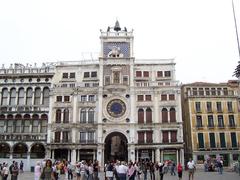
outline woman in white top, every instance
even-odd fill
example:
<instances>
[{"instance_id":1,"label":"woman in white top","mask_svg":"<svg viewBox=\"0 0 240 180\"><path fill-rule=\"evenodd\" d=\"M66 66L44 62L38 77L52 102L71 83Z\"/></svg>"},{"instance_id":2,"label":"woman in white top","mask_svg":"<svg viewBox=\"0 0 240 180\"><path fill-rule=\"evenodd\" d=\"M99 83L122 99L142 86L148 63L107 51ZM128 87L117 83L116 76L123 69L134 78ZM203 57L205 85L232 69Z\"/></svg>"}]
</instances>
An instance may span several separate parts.
<instances>
[{"instance_id":1,"label":"woman in white top","mask_svg":"<svg viewBox=\"0 0 240 180\"><path fill-rule=\"evenodd\" d=\"M2 172L3 176L2 178L3 180L7 180L9 171L8 166L7 162L3 168Z\"/></svg>"},{"instance_id":2,"label":"woman in white top","mask_svg":"<svg viewBox=\"0 0 240 180\"><path fill-rule=\"evenodd\" d=\"M40 163L38 160L37 162L34 169L34 180L39 180L41 173L41 168Z\"/></svg>"}]
</instances>

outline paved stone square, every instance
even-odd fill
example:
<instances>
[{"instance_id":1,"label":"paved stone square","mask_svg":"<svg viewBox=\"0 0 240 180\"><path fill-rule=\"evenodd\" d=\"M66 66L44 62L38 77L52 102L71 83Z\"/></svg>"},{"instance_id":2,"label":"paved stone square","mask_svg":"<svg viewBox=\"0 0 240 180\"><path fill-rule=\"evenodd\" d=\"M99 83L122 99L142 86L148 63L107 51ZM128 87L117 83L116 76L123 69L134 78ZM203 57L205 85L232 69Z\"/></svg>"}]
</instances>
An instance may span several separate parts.
<instances>
[{"instance_id":1,"label":"paved stone square","mask_svg":"<svg viewBox=\"0 0 240 180\"><path fill-rule=\"evenodd\" d=\"M216 172L208 172L198 171L195 173L195 177L194 180L239 180L240 178L240 177L237 173L233 172L224 172L222 173L224 174L220 175ZM28 172L24 172L24 173L19 175L19 180L34 180L34 173ZM172 176L168 173L169 174L164 175L164 180L178 180L178 177L176 176ZM184 171L182 180L188 180L188 172L186 171ZM64 176L62 174L60 180L65 180ZM102 175L100 179L100 180L104 180L103 175L103 173L100 174ZM159 180L159 178L157 175L156 180ZM147 178L150 180L150 177ZM75 177L74 180L76 179Z\"/></svg>"}]
</instances>

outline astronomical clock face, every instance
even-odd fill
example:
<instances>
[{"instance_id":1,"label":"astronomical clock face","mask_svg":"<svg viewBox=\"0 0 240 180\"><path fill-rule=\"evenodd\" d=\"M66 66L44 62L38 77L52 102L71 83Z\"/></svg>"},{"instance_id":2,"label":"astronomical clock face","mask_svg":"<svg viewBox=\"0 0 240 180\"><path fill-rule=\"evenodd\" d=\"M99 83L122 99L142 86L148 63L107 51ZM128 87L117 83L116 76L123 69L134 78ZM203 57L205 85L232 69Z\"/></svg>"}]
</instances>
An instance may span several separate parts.
<instances>
[{"instance_id":1,"label":"astronomical clock face","mask_svg":"<svg viewBox=\"0 0 240 180\"><path fill-rule=\"evenodd\" d=\"M107 111L109 115L115 118L121 117L123 114L124 116L124 114L126 110L126 106L124 102L122 100L118 99L113 99L115 100L111 100L107 105Z\"/></svg>"},{"instance_id":2,"label":"astronomical clock face","mask_svg":"<svg viewBox=\"0 0 240 180\"><path fill-rule=\"evenodd\" d=\"M126 42L104 42L103 45L103 51L105 52L103 52L105 59L106 57L115 58L129 58L130 56L130 44Z\"/></svg>"}]
</instances>

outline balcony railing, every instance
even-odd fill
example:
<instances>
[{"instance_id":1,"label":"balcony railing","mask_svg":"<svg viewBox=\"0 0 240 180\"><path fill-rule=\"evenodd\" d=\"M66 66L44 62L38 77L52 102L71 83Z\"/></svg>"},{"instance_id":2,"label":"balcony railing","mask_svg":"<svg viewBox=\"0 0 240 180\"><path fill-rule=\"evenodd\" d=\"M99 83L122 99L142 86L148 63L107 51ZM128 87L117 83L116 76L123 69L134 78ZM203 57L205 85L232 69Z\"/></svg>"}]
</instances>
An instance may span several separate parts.
<instances>
[{"instance_id":1,"label":"balcony railing","mask_svg":"<svg viewBox=\"0 0 240 180\"><path fill-rule=\"evenodd\" d=\"M28 135L22 134L3 134L5 135L0 135L0 141L46 141L47 139L47 135L41 135L37 134L39 135L29 134Z\"/></svg>"},{"instance_id":2,"label":"balcony railing","mask_svg":"<svg viewBox=\"0 0 240 180\"><path fill-rule=\"evenodd\" d=\"M236 128L236 124L229 124L228 127L231 128Z\"/></svg>"},{"instance_id":3,"label":"balcony railing","mask_svg":"<svg viewBox=\"0 0 240 180\"><path fill-rule=\"evenodd\" d=\"M72 143L72 139L61 139L63 140L57 139L55 139L50 142L52 143L66 143L64 144L68 143Z\"/></svg>"},{"instance_id":4,"label":"balcony railing","mask_svg":"<svg viewBox=\"0 0 240 180\"><path fill-rule=\"evenodd\" d=\"M97 140L79 140L79 143L82 144L97 144Z\"/></svg>"}]
</instances>

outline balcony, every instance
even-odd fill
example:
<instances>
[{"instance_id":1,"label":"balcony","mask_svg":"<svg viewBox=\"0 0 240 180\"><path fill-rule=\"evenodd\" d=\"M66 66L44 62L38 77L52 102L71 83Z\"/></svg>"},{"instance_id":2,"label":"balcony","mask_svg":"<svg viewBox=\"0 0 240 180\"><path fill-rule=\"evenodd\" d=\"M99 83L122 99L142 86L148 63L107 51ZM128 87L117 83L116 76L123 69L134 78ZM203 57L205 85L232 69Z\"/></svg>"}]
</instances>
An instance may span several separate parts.
<instances>
[{"instance_id":1,"label":"balcony","mask_svg":"<svg viewBox=\"0 0 240 180\"><path fill-rule=\"evenodd\" d=\"M56 144L71 144L72 143L72 139L68 138L70 139L60 139L62 140L58 139L53 139L52 138L51 143Z\"/></svg>"},{"instance_id":2,"label":"balcony","mask_svg":"<svg viewBox=\"0 0 240 180\"><path fill-rule=\"evenodd\" d=\"M210 129L214 129L216 127L212 124L208 124L210 125L206 126Z\"/></svg>"},{"instance_id":3,"label":"balcony","mask_svg":"<svg viewBox=\"0 0 240 180\"><path fill-rule=\"evenodd\" d=\"M97 140L79 140L79 143L82 144L97 144Z\"/></svg>"},{"instance_id":4,"label":"balcony","mask_svg":"<svg viewBox=\"0 0 240 180\"><path fill-rule=\"evenodd\" d=\"M36 134L38 135L34 134L36 135L32 134L26 134L20 133L22 134L8 134L0 135L0 141L27 141L25 142L34 141L46 141L47 139L46 135L44 134Z\"/></svg>"},{"instance_id":5,"label":"balcony","mask_svg":"<svg viewBox=\"0 0 240 180\"><path fill-rule=\"evenodd\" d=\"M196 125L196 129L199 130L205 129L204 128L204 126L202 125Z\"/></svg>"},{"instance_id":6,"label":"balcony","mask_svg":"<svg viewBox=\"0 0 240 180\"><path fill-rule=\"evenodd\" d=\"M228 127L232 129L235 129L236 128L236 124L229 124Z\"/></svg>"},{"instance_id":7,"label":"balcony","mask_svg":"<svg viewBox=\"0 0 240 180\"><path fill-rule=\"evenodd\" d=\"M218 124L218 128L220 129L224 129L225 128L224 124Z\"/></svg>"}]
</instances>

